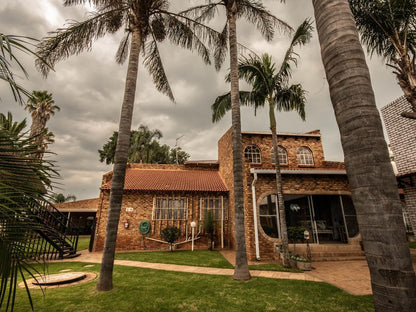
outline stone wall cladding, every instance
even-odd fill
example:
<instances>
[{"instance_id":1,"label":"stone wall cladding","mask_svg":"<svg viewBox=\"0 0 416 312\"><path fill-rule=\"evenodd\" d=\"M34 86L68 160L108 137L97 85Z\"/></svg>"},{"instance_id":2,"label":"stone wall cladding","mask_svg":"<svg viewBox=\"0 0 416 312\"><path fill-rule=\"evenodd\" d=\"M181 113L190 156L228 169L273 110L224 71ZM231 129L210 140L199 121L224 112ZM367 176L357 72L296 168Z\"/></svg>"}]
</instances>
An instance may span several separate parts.
<instances>
[{"instance_id":1,"label":"stone wall cladding","mask_svg":"<svg viewBox=\"0 0 416 312\"><path fill-rule=\"evenodd\" d=\"M382 115L389 139L392 152L393 152L399 176L416 172L416 130L415 121L411 119L399 116L402 111L411 111L411 107L404 96L392 102L381 109Z\"/></svg>"},{"instance_id":2,"label":"stone wall cladding","mask_svg":"<svg viewBox=\"0 0 416 312\"><path fill-rule=\"evenodd\" d=\"M193 192L148 192L130 191L123 194L123 200L121 209L116 248L117 251L156 249L166 249L167 245L144 238L139 229L140 222L147 220L151 223L151 229L150 233L144 236L161 240L160 234L163 229L169 226L175 226L181 229L181 237L178 241L184 241L186 238L191 236L191 231L190 222L193 221L197 222L196 234L201 231L203 222L200 218L200 199L206 197L222 196L227 197L227 193ZM155 197L182 197L188 199L188 216L187 220L152 220L153 203ZM94 251L101 251L104 246L110 191L104 191L101 193L102 199L102 205L97 214L97 223L95 236ZM195 241L196 247L206 246L206 239ZM228 237L228 221L224 221L224 236ZM129 222L129 227L124 229L124 222ZM220 236L217 234L216 244L219 244ZM180 246L184 248L190 247L190 243L186 246ZM133 208L133 211L127 211L127 208Z\"/></svg>"},{"instance_id":3,"label":"stone wall cladding","mask_svg":"<svg viewBox=\"0 0 416 312\"><path fill-rule=\"evenodd\" d=\"M398 176L408 175L412 175L413 181L416 181L416 131L415 120L405 118L400 115L402 111L411 111L411 104L402 96L391 103L383 107L381 110L394 158L398 172ZM404 189L405 201L405 206L404 208L408 214L414 235L416 235L416 186L405 185Z\"/></svg>"}]
</instances>

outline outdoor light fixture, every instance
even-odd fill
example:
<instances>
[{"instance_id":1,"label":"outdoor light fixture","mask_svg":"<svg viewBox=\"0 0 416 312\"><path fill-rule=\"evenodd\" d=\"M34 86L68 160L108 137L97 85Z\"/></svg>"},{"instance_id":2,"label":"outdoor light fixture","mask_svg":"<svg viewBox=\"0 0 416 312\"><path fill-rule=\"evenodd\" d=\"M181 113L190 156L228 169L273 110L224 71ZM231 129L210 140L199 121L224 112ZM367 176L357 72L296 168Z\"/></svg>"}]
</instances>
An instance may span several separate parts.
<instances>
[{"instance_id":1,"label":"outdoor light fixture","mask_svg":"<svg viewBox=\"0 0 416 312\"><path fill-rule=\"evenodd\" d=\"M192 221L190 225L191 225L192 231L192 252L194 249L194 232L195 228L197 225L195 221Z\"/></svg>"},{"instance_id":2,"label":"outdoor light fixture","mask_svg":"<svg viewBox=\"0 0 416 312\"><path fill-rule=\"evenodd\" d=\"M309 239L309 232L310 231L306 230L304 232L304 239L308 241Z\"/></svg>"},{"instance_id":3,"label":"outdoor light fixture","mask_svg":"<svg viewBox=\"0 0 416 312\"><path fill-rule=\"evenodd\" d=\"M124 228L127 229L129 228L129 223L126 219L126 221L124 221Z\"/></svg>"}]
</instances>

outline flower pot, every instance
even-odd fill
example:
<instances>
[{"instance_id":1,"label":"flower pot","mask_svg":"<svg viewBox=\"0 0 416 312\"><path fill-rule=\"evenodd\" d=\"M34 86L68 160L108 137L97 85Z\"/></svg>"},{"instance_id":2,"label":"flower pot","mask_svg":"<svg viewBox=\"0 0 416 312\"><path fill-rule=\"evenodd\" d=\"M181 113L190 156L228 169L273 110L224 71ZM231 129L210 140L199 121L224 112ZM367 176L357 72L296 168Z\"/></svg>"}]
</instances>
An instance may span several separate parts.
<instances>
[{"instance_id":1,"label":"flower pot","mask_svg":"<svg viewBox=\"0 0 416 312\"><path fill-rule=\"evenodd\" d=\"M300 261L296 261L296 265L299 270L308 271L309 271L313 268L311 268L311 264L310 262Z\"/></svg>"}]
</instances>

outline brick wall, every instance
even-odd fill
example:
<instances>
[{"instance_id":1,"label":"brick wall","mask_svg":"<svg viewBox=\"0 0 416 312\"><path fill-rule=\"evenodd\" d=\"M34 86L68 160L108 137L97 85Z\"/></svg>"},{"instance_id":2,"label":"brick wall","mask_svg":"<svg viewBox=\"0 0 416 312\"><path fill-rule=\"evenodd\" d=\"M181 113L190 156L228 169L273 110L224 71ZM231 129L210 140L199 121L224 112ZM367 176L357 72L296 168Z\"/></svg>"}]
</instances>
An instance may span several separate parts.
<instances>
[{"instance_id":1,"label":"brick wall","mask_svg":"<svg viewBox=\"0 0 416 312\"><path fill-rule=\"evenodd\" d=\"M200 218L200 199L206 197L224 196L227 197L227 193L181 192L152 192L130 191L123 194L123 200L121 209L116 248L119 251L134 250L157 249L167 248L168 244L164 244L144 238L140 232L139 227L141 222L146 220L151 223L151 229L150 233L144 236L156 239L161 239L160 234L161 230L169 226L175 226L181 229L181 238L177 241L182 241L191 236L191 231L190 222L193 221L197 222L196 235L204 222ZM155 197L180 197L187 198L188 202L188 216L187 220L172 220L168 221L164 220L152 220L153 203ZM95 236L94 251L100 251L103 249L104 245L110 193L108 190L103 190L101 194L102 203L97 213L97 223ZM207 240L205 236L194 243L196 248L206 248L207 244ZM216 245L220 244L220 226L218 223L218 228L216 240ZM228 237L228 221L225 221L224 237ZM190 244L181 245L181 248L190 248ZM124 222L129 222L129 227L124 229Z\"/></svg>"}]
</instances>

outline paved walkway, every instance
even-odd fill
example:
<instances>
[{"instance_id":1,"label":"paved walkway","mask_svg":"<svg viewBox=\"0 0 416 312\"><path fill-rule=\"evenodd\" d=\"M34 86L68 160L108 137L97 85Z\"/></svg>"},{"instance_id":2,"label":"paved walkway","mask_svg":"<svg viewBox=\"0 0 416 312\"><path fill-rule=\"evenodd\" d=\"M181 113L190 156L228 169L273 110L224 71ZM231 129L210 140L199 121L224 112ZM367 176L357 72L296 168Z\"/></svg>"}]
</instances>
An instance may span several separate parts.
<instances>
[{"instance_id":1,"label":"paved walkway","mask_svg":"<svg viewBox=\"0 0 416 312\"><path fill-rule=\"evenodd\" d=\"M308 272L300 273L294 273L270 271L263 271L253 270L250 272L252 276L281 279L289 279L311 281L322 282L326 282L344 290L349 293L355 295L365 295L372 294L369 270L365 260L359 260L357 261L339 261L317 262L312 263L313 270ZM201 267L181 265L154 263L125 260L115 260L115 265L120 265L160 270L193 273L219 275L226 275L233 276L234 269L228 269ZM98 252L94 252L90 253L85 249L78 258L66 259L67 262L78 262L101 263L102 253ZM226 259L232 264L235 264L235 252L227 250L221 252ZM416 271L416 262L413 263Z\"/></svg>"}]
</instances>

